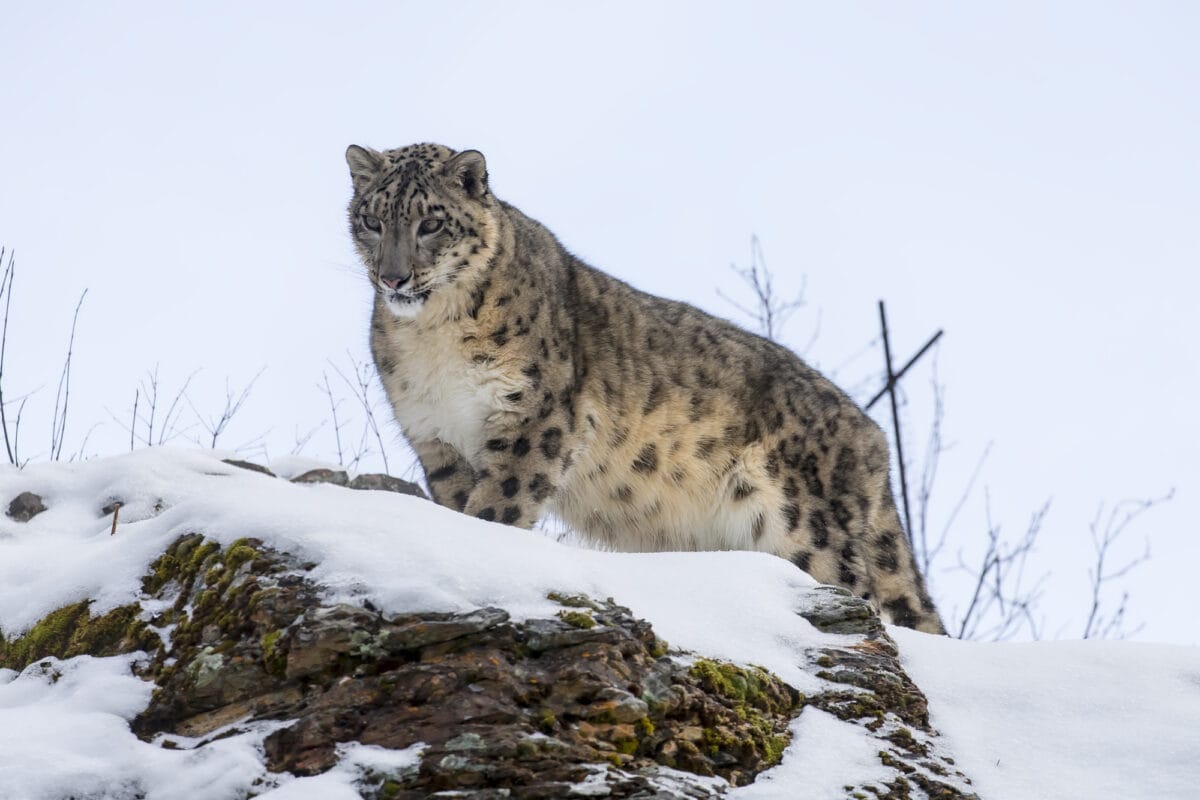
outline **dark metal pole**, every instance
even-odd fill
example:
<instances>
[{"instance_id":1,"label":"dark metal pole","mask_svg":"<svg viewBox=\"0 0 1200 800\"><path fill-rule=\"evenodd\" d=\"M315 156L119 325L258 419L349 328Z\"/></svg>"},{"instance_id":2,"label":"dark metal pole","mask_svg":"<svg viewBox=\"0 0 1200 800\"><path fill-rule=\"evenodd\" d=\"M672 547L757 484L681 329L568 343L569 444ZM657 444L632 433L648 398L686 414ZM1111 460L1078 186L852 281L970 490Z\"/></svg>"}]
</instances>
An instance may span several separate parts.
<instances>
[{"instance_id":1,"label":"dark metal pole","mask_svg":"<svg viewBox=\"0 0 1200 800\"><path fill-rule=\"evenodd\" d=\"M920 357L925 354L932 345L937 342L944 332L939 329L925 344L904 366L864 407L864 410L870 410L877 401L890 390L894 383L901 379Z\"/></svg>"},{"instance_id":2,"label":"dark metal pole","mask_svg":"<svg viewBox=\"0 0 1200 800\"><path fill-rule=\"evenodd\" d=\"M911 547L912 541L912 528L906 477L905 462L903 454L901 435L901 428L895 389L895 381L897 376L893 373L891 352L884 303L881 299L879 306L888 382L887 389L890 396L894 428L896 449L898 462L905 520L905 533Z\"/></svg>"}]
</instances>

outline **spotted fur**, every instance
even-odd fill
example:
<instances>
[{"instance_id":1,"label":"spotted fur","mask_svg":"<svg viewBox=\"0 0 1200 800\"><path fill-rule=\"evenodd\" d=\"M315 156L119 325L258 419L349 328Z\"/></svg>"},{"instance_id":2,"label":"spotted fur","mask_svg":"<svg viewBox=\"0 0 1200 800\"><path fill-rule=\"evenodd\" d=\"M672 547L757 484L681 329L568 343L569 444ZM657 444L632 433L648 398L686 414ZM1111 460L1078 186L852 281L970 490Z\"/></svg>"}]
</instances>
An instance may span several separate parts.
<instances>
[{"instance_id":1,"label":"spotted fur","mask_svg":"<svg viewBox=\"0 0 1200 800\"><path fill-rule=\"evenodd\" d=\"M418 454L435 501L480 518L529 528L548 509L599 543L625 551L746 549L770 552L790 560L823 582L840 584L875 602L887 620L926 631L943 631L913 560L890 493L888 449L883 433L847 396L788 350L687 305L647 295L587 265L567 252L546 228L492 195L482 154L424 144L381 152L353 146L346 152L355 191L349 207L352 236L376 292L370 340L375 361L400 426Z\"/></svg>"}]
</instances>

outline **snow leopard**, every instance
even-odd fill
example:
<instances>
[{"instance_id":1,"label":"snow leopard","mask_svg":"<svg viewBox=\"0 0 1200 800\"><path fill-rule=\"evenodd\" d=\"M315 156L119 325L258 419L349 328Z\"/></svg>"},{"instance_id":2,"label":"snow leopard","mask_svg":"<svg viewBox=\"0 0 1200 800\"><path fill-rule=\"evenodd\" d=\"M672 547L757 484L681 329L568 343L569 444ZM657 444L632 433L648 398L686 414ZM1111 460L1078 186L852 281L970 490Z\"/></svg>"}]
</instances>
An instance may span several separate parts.
<instances>
[{"instance_id":1,"label":"snow leopard","mask_svg":"<svg viewBox=\"0 0 1200 800\"><path fill-rule=\"evenodd\" d=\"M428 143L380 151L352 144L345 152L354 191L348 209L351 237L374 291L369 347L399 427L416 453L435 502L478 518L528 529L549 511L594 543L618 551L755 550L786 558L819 581L839 585L871 601L886 621L928 632L945 632L901 526L890 484L888 443L881 429L841 390L787 348L681 302L646 294L574 257L546 227L494 195L484 154Z\"/></svg>"}]
</instances>

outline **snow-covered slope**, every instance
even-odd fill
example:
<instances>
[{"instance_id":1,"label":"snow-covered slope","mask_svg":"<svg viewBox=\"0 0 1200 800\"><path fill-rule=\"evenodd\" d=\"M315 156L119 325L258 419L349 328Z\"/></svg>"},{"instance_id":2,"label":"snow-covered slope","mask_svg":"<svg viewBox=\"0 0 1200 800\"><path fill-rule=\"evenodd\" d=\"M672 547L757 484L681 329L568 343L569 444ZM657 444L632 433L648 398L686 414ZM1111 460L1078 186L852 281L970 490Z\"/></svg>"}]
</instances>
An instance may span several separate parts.
<instances>
[{"instance_id":1,"label":"snow-covered slope","mask_svg":"<svg viewBox=\"0 0 1200 800\"><path fill-rule=\"evenodd\" d=\"M845 639L820 632L795 612L813 581L783 560L752 553L621 554L574 549L533 533L467 518L417 498L382 492L355 492L329 485L298 485L231 466L212 453L150 450L80 464L37 464L0 471L0 504L28 491L40 495L48 509L24 523L0 515L0 631L11 640L55 609L90 598L94 615L136 600L149 564L180 535L196 532L227 545L247 535L317 565L311 573L334 602L371 603L383 612L470 610L488 605L505 609L515 618L551 616L560 608L546 597L552 591L616 598L675 647L701 656L764 666L804 693L821 690L805 654ZM982 797L1021 800L1043 797L1187 798L1200 786L1200 650L1111 643L975 645L895 630L907 668L929 698L931 716ZM152 687L129 672L133 656L42 661L21 672L0 671L0 798L234 798L252 790L274 798L353 798L355 777L382 764L396 770L416 758L415 753L346 744L339 766L324 775L298 779L266 772L261 740L285 722L260 722L198 750L166 749L133 736L127 722L146 705ZM780 766L728 795L737 798L845 797L844 785L872 780L880 766L862 729L808 708L791 726L795 736ZM116 535L102 508L122 500Z\"/></svg>"},{"instance_id":2,"label":"snow-covered slope","mask_svg":"<svg viewBox=\"0 0 1200 800\"><path fill-rule=\"evenodd\" d=\"M199 532L226 545L248 535L318 564L312 576L331 591L331 600L354 602L367 598L383 611L397 613L416 608L433 611L463 611L490 605L504 608L515 617L552 616L559 607L545 597L550 590L614 598L655 624L657 632L674 645L713 657L767 666L803 692L813 687L809 676L795 665L797 648L831 642L792 611L799 590L815 585L810 577L780 559L757 553L616 554L568 548L539 535L467 517L421 499L384 492L353 492L329 484L293 484L232 466L204 451L145 450L114 458L74 464L36 464L0 474L0 502L29 490L41 496L49 510L22 524L0 516L0 629L11 637L55 609L83 599L94 598L93 614L136 600L145 569L178 535ZM111 518L100 510L117 498L124 500L116 536L110 536Z\"/></svg>"},{"instance_id":3,"label":"snow-covered slope","mask_svg":"<svg viewBox=\"0 0 1200 800\"><path fill-rule=\"evenodd\" d=\"M972 776L981 797L1026 800L1067 798L1160 799L1200 798L1200 648L1117 641L1071 641L999 644L963 642L894 629L907 670L929 698L932 722L950 744L963 771Z\"/></svg>"}]
</instances>

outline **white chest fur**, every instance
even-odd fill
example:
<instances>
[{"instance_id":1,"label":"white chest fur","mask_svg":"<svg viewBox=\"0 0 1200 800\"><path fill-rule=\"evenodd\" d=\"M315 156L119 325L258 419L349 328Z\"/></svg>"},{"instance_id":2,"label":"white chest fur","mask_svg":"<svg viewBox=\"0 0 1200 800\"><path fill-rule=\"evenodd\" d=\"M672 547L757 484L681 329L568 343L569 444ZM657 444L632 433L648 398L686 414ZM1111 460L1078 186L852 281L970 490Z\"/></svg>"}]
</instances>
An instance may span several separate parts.
<instances>
[{"instance_id":1,"label":"white chest fur","mask_svg":"<svg viewBox=\"0 0 1200 800\"><path fill-rule=\"evenodd\" d=\"M413 327L405 326L383 333L389 356L395 359L395 367L391 374L383 374L383 383L402 429L411 442L437 440L451 445L475 465L488 437L486 423L504 410L503 394L514 391L513 384L491 366L476 363L462 344L462 331L454 327L417 330Z\"/></svg>"}]
</instances>

